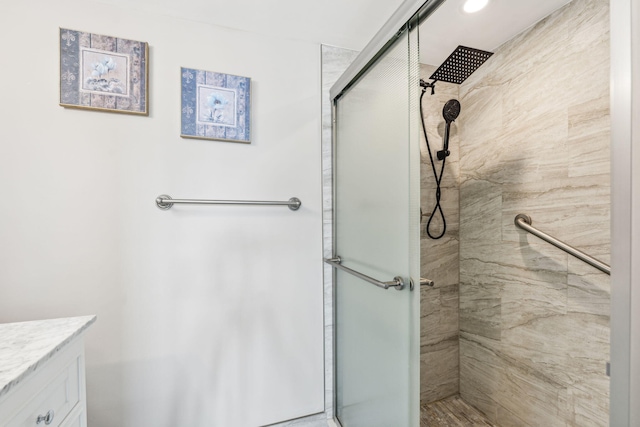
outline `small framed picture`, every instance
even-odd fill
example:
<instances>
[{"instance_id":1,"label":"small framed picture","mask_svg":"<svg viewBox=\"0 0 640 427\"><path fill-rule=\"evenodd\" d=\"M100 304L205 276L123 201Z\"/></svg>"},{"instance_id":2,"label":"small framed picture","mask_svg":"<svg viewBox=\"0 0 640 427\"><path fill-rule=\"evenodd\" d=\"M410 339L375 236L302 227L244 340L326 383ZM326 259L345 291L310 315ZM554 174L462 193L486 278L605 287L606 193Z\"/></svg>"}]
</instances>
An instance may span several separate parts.
<instances>
[{"instance_id":1,"label":"small framed picture","mask_svg":"<svg viewBox=\"0 0 640 427\"><path fill-rule=\"evenodd\" d=\"M217 140L233 142L250 143L251 78L188 68L181 68L181 137Z\"/></svg>"},{"instance_id":2,"label":"small framed picture","mask_svg":"<svg viewBox=\"0 0 640 427\"><path fill-rule=\"evenodd\" d=\"M60 28L60 105L64 107L78 108L131 114L148 115L148 43Z\"/></svg>"}]
</instances>

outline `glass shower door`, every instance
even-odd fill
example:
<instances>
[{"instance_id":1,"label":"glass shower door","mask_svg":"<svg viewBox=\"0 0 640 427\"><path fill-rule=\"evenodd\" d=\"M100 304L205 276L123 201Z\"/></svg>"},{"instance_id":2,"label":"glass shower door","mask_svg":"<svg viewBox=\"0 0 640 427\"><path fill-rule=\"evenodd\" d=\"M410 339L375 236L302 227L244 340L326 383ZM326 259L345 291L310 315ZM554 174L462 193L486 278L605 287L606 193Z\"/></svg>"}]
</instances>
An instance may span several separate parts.
<instances>
[{"instance_id":1,"label":"glass shower door","mask_svg":"<svg viewBox=\"0 0 640 427\"><path fill-rule=\"evenodd\" d=\"M335 255L340 257L340 265L352 271L336 268L335 295L336 325L336 414L343 427L410 427L419 425L419 146L418 107L419 73L417 31L406 30L393 46L382 55L372 67L335 101L336 134L334 152L335 184ZM378 287L353 271L393 286L394 277L399 276L405 284L403 289ZM417 283L415 291L410 288L410 278Z\"/></svg>"}]
</instances>

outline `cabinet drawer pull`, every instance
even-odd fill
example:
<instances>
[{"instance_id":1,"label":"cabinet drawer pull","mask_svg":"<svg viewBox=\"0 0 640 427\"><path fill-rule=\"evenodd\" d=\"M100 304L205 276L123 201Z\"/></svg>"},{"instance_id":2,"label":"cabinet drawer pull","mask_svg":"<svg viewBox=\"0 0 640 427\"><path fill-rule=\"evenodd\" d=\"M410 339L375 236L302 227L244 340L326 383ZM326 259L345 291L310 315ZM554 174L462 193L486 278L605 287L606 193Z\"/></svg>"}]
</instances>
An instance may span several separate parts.
<instances>
[{"instance_id":1,"label":"cabinet drawer pull","mask_svg":"<svg viewBox=\"0 0 640 427\"><path fill-rule=\"evenodd\" d=\"M37 417L36 424L40 424L42 421L46 425L50 425L53 420L54 416L54 412L53 410L49 410L46 414L47 415L40 415Z\"/></svg>"}]
</instances>

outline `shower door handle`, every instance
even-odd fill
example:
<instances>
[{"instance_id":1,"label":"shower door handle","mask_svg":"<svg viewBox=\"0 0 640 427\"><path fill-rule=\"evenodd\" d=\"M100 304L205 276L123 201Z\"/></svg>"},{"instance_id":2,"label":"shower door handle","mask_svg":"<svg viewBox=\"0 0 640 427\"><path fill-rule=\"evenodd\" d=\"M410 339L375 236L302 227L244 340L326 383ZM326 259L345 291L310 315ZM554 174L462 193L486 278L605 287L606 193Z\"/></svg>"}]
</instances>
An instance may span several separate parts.
<instances>
[{"instance_id":1,"label":"shower door handle","mask_svg":"<svg viewBox=\"0 0 640 427\"><path fill-rule=\"evenodd\" d=\"M391 287L395 288L397 290L402 290L405 286L403 279L399 276L394 277L393 281L388 281L386 282L380 281L364 274L349 268L341 265L341 259L338 255L337 257L323 260L328 264L337 269L339 269L344 271L359 278L385 290Z\"/></svg>"}]
</instances>

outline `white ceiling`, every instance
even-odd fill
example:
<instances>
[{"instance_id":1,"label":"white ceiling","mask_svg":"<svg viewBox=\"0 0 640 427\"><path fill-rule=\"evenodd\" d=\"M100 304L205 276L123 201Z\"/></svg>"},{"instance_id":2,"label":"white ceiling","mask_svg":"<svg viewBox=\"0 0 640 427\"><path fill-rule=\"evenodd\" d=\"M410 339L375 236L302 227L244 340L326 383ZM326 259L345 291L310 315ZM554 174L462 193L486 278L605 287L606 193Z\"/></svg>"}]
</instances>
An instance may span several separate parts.
<instances>
[{"instance_id":1,"label":"white ceiling","mask_svg":"<svg viewBox=\"0 0 640 427\"><path fill-rule=\"evenodd\" d=\"M255 33L287 39L326 44L358 50L362 49L400 5L403 0L97 0L97 2L116 5L129 9L136 9Z\"/></svg>"},{"instance_id":2,"label":"white ceiling","mask_svg":"<svg viewBox=\"0 0 640 427\"><path fill-rule=\"evenodd\" d=\"M462 6L465 0L448 0L420 26L420 42L421 62L426 64L439 65L460 45L493 52L498 47L518 34L566 4L572 0L490 0L487 6L481 11L471 14L463 13Z\"/></svg>"},{"instance_id":3,"label":"white ceiling","mask_svg":"<svg viewBox=\"0 0 640 427\"><path fill-rule=\"evenodd\" d=\"M325 44L359 50L365 46L404 0L95 0L98 2L201 22L286 39ZM447 0L420 28L421 62L434 65L442 63L458 44L491 51L571 0L489 0L489 5L483 10L474 14L462 13L462 0Z\"/></svg>"}]
</instances>

